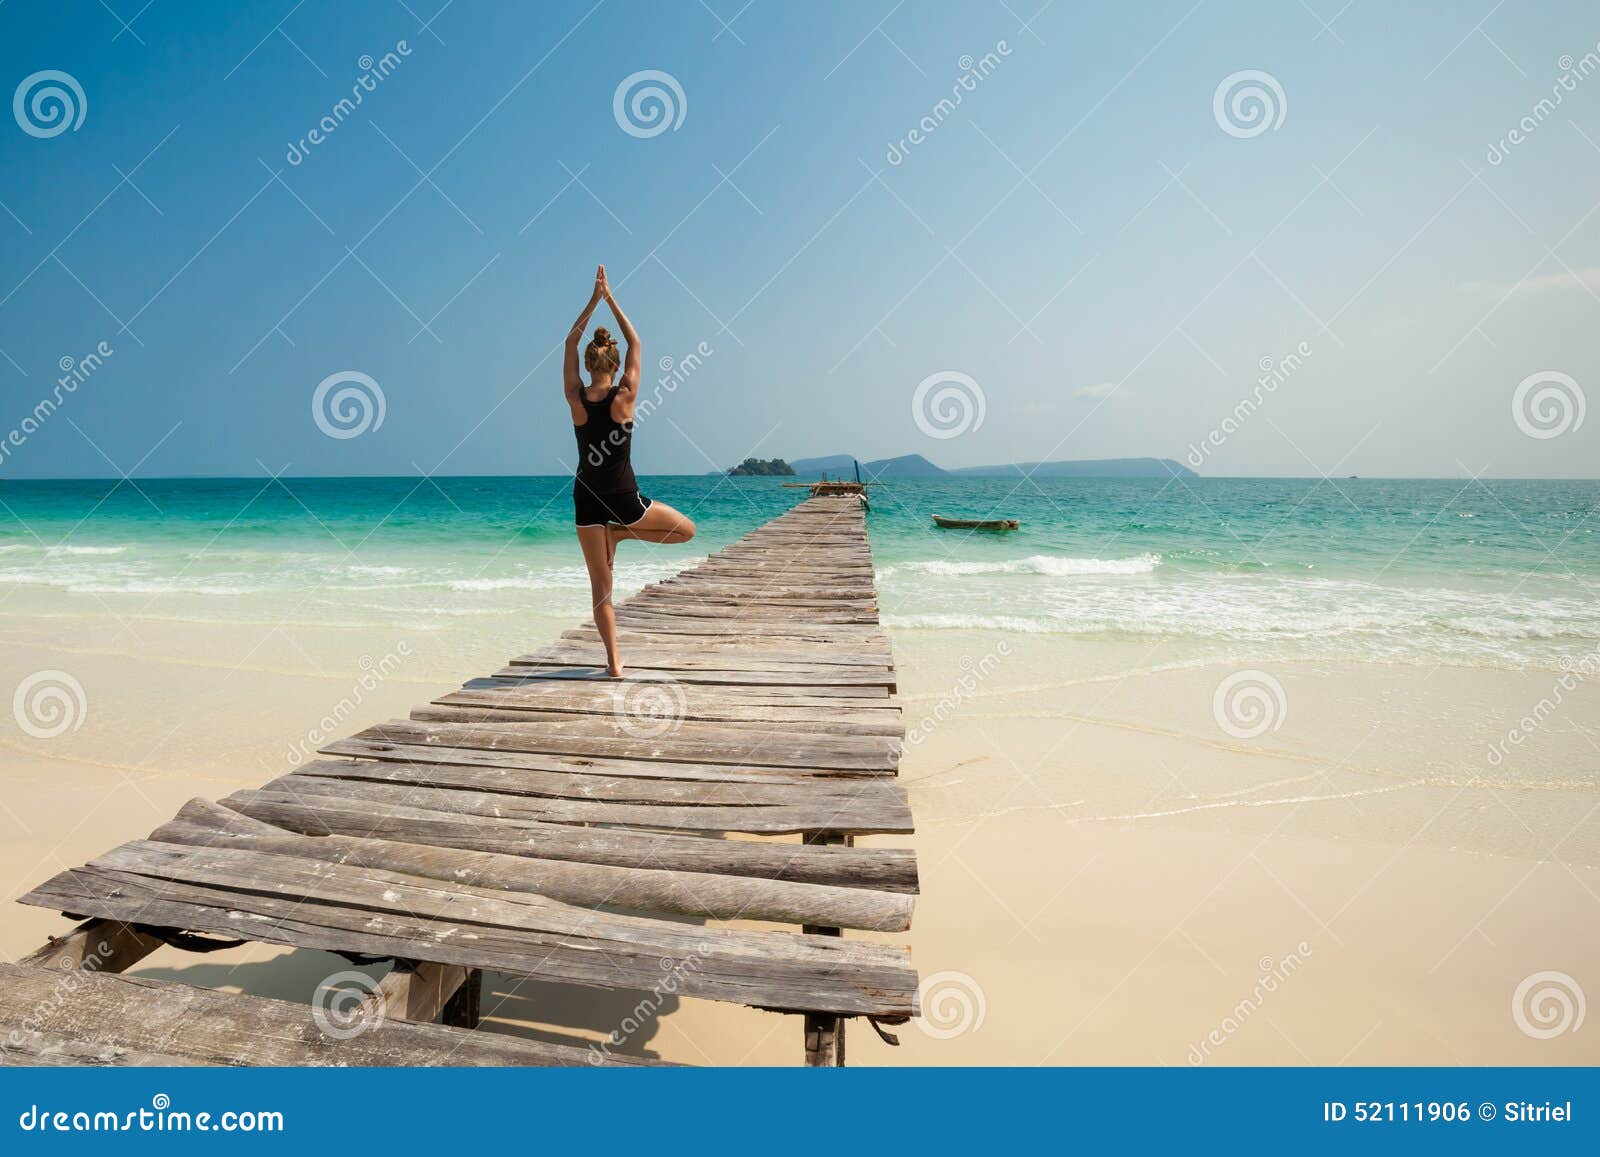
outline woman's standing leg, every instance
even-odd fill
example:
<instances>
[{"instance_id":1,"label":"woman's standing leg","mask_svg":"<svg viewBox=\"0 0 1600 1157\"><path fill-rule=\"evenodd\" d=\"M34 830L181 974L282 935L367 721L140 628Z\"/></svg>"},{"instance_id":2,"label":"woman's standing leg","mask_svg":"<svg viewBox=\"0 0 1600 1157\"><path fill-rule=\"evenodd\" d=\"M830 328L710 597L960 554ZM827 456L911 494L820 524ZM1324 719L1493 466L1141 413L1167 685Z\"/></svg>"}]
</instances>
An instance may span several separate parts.
<instances>
[{"instance_id":1,"label":"woman's standing leg","mask_svg":"<svg viewBox=\"0 0 1600 1157\"><path fill-rule=\"evenodd\" d=\"M615 677L621 676L624 670L617 643L617 629L612 597L611 537L607 526L578 527L577 533L589 575L594 620L606 653L608 673Z\"/></svg>"}]
</instances>

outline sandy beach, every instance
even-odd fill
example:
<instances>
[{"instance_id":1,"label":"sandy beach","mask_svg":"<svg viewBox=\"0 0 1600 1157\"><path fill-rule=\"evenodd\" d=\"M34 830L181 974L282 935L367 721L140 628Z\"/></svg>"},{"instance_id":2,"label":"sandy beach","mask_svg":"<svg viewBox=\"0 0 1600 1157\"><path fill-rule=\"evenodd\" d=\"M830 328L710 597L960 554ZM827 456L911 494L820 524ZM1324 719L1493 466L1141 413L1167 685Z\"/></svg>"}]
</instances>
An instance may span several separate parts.
<instances>
[{"instance_id":1,"label":"sandy beach","mask_svg":"<svg viewBox=\"0 0 1600 1157\"><path fill-rule=\"evenodd\" d=\"M1524 979L1545 971L1592 977L1600 960L1600 925L1588 917L1600 894L1600 794L1594 792L1596 699L1582 686L1495 766L1488 755L1511 721L1549 695L1559 673L1409 663L1263 663L1284 694L1266 731L1248 739L1227 733L1214 713L1215 689L1241 667L1226 649L1189 640L1100 641L976 631L901 631L893 633L910 742L901 768L917 818L922 891L910 944L927 988L925 1021L899 1027L900 1049L884 1046L864 1023L850 1029L851 1064L1574 1064L1600 1061L1600 1036L1566 1031L1544 1040L1520 1028L1512 997ZM327 630L323 623L194 622L164 606L121 620L107 608L62 620L15 596L0 611L5 686L41 669L70 669L87 691L83 725L48 741L7 732L0 795L0 871L8 896L158 825L191 796L215 798L287 771L289 746L350 691L361 671L405 642L409 657L362 698L341 734L395 715L566 626L566 607L478 618L457 631ZM801 1053L798 1022L732 1006L674 999L621 1047L691 1064L795 1064ZM490 1029L599 1042L636 1003L623 994L493 978L484 998ZM252 945L203 957L163 949L133 972L305 1001L342 959ZM51 912L7 905L0 952L15 958L68 926Z\"/></svg>"},{"instance_id":2,"label":"sandy beach","mask_svg":"<svg viewBox=\"0 0 1600 1157\"><path fill-rule=\"evenodd\" d=\"M1600 198L1600 29L1595 3L1033 3L588 0L584 3L0 3L11 119L0 118L0 1100L20 1136L180 1147L190 1134L309 1149L458 1148L560 1099L533 1143L583 1149L624 1126L657 1156L818 1149L813 1107L834 1146L898 1144L922 1157L1057 1144L1168 1155L1206 1137L1244 1152L1600 1152Z\"/></svg>"}]
</instances>

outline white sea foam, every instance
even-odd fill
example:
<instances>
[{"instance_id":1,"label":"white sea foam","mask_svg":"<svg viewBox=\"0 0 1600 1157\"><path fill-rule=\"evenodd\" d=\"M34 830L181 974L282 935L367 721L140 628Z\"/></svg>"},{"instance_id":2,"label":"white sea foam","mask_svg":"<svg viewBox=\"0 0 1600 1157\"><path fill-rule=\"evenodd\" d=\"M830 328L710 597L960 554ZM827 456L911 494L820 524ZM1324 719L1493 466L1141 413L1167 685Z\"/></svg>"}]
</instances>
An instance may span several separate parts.
<instances>
[{"instance_id":1,"label":"white sea foam","mask_svg":"<svg viewBox=\"0 0 1600 1157\"><path fill-rule=\"evenodd\" d=\"M1526 593L1395 585L1323 578L1177 574L1161 582L1089 582L1016 585L970 576L902 576L881 583L884 623L891 628L926 631L1002 631L1069 636L1160 636L1231 641L1285 648L1294 653L1385 660L1424 658L1513 667L1548 666L1576 648L1591 649L1600 637L1600 607L1593 600Z\"/></svg>"},{"instance_id":2,"label":"white sea foam","mask_svg":"<svg viewBox=\"0 0 1600 1157\"><path fill-rule=\"evenodd\" d=\"M1030 574L1053 577L1065 577L1099 575L1135 575L1152 573L1162 560L1158 554L1142 554L1136 557L1117 559L1081 558L1041 555L1002 561L963 561L935 560L913 561L886 568L879 572L880 577L887 577L900 570L940 576L995 574Z\"/></svg>"},{"instance_id":3,"label":"white sea foam","mask_svg":"<svg viewBox=\"0 0 1600 1157\"><path fill-rule=\"evenodd\" d=\"M504 590L524 590L557 589L569 585L569 581L545 576L525 575L513 577L486 577L450 580L445 584L448 589L465 592L484 592Z\"/></svg>"},{"instance_id":4,"label":"white sea foam","mask_svg":"<svg viewBox=\"0 0 1600 1157\"><path fill-rule=\"evenodd\" d=\"M163 574L147 565L94 563L74 565L54 565L42 560L33 567L0 568L0 585L53 587L74 594L107 595L216 595L235 596L262 593L273 588L258 575L235 572L204 574L179 572Z\"/></svg>"},{"instance_id":5,"label":"white sea foam","mask_svg":"<svg viewBox=\"0 0 1600 1157\"><path fill-rule=\"evenodd\" d=\"M893 629L914 630L987 630L1030 633L1053 633L1057 628L1047 622L1015 616L956 614L920 614L898 615L887 614L882 616L883 626Z\"/></svg>"},{"instance_id":6,"label":"white sea foam","mask_svg":"<svg viewBox=\"0 0 1600 1157\"><path fill-rule=\"evenodd\" d=\"M38 553L53 557L66 556L95 556L116 555L124 553L129 549L127 545L102 546L24 543L10 543L0 545L0 553L10 553L22 551Z\"/></svg>"},{"instance_id":7,"label":"white sea foam","mask_svg":"<svg viewBox=\"0 0 1600 1157\"><path fill-rule=\"evenodd\" d=\"M203 579L185 580L130 579L120 582L71 582L64 585L69 593L96 594L137 594L160 595L174 594L236 597L263 593L270 589L263 586L221 582Z\"/></svg>"},{"instance_id":8,"label":"white sea foam","mask_svg":"<svg viewBox=\"0 0 1600 1157\"><path fill-rule=\"evenodd\" d=\"M554 566L525 571L512 575L486 575L448 580L443 585L450 590L483 592L505 590L560 590L588 591L588 572L583 566ZM668 578L705 560L701 558L627 563L616 565L613 576L617 591L636 590L647 584Z\"/></svg>"}]
</instances>

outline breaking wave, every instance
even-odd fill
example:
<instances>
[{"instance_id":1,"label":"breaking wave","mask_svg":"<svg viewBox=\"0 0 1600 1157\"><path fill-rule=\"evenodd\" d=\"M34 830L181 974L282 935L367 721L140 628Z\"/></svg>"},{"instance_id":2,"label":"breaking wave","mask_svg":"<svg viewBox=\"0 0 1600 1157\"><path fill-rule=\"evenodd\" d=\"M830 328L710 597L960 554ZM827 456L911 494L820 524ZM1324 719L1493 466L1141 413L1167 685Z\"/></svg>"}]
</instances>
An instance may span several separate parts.
<instances>
[{"instance_id":1,"label":"breaking wave","mask_svg":"<svg viewBox=\"0 0 1600 1157\"><path fill-rule=\"evenodd\" d=\"M1142 554L1134 557L1118 559L1082 558L1042 555L1003 561L959 561L937 560L912 561L885 568L880 573L881 578L900 570L942 576L993 574L1029 574L1056 577L1100 575L1139 575L1152 573L1162 560L1158 554Z\"/></svg>"}]
</instances>

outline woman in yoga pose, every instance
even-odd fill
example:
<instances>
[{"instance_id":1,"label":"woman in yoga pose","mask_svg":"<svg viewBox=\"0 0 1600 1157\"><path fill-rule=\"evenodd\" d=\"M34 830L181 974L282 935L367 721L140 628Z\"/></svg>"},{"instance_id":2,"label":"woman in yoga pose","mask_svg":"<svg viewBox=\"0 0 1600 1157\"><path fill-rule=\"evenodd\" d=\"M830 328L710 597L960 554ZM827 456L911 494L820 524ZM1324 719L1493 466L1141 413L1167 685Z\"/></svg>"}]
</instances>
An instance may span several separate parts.
<instances>
[{"instance_id":1,"label":"woman in yoga pose","mask_svg":"<svg viewBox=\"0 0 1600 1157\"><path fill-rule=\"evenodd\" d=\"M579 454L573 493L576 529L590 579L595 623L606 652L608 674L618 678L624 673L611 597L613 566L618 541L629 538L658 543L683 543L695 536L695 523L667 504L641 496L631 464L633 418L641 372L642 351L639 336L611 293L603 265L598 268L592 296L567 335L563 369L564 393L575 429ZM590 376L587 386L579 372L579 344L589 321L602 298L609 307L626 343L625 357L619 357L617 343L605 327L597 327L581 359Z\"/></svg>"}]
</instances>

